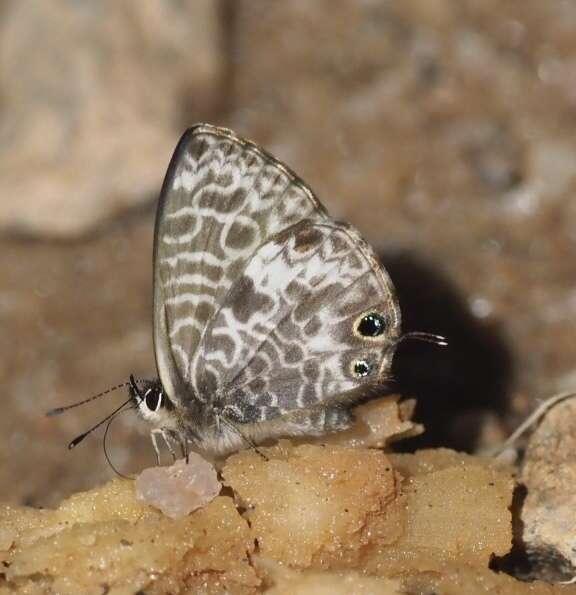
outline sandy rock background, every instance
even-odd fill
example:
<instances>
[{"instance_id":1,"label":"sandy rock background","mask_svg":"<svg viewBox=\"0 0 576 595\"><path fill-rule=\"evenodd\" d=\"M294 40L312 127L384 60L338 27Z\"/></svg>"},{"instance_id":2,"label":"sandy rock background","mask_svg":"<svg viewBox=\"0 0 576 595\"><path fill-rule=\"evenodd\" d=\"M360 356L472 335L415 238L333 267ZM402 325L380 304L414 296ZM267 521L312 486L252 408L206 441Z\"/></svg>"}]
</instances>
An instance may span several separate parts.
<instances>
[{"instance_id":1,"label":"sandy rock background","mask_svg":"<svg viewBox=\"0 0 576 595\"><path fill-rule=\"evenodd\" d=\"M350 221L377 247L397 286L407 329L444 333L450 340L450 349L404 344L395 365L406 394L420 399L415 417L430 430L410 445L446 445L469 450L498 441L533 406L537 397L576 385L575 355L576 307L576 118L576 5L560 0L444 0L308 2L270 3L262 1L102 2L26 4L8 0L0 6L0 376L2 389L0 499L42 506L112 476L97 435L70 454L65 445L121 402L123 390L55 420L43 417L48 408L86 397L127 379L129 372L148 378L155 373L151 341L151 253L154 204L169 157L183 129L200 120L226 125L266 146L303 176L335 216ZM131 415L125 413L113 425L107 442L112 460L125 474L153 461L153 451Z\"/></svg>"}]
</instances>

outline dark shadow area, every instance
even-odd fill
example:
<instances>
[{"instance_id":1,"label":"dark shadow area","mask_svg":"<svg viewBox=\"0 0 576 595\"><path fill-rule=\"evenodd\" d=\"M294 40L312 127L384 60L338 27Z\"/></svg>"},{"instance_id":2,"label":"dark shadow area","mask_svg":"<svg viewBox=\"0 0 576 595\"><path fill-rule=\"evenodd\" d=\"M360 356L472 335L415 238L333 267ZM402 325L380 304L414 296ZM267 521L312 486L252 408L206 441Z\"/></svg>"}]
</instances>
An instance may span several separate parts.
<instances>
[{"instance_id":1,"label":"dark shadow area","mask_svg":"<svg viewBox=\"0 0 576 595\"><path fill-rule=\"evenodd\" d=\"M520 483L515 489L511 506L513 534L513 546L509 553L501 557L493 556L490 562L490 569L494 571L509 574L520 580L527 581L541 580L551 583L569 581L574 577L575 569L569 560L558 551L549 546L528 552L527 545L524 541L524 524L522 520L522 512L528 489Z\"/></svg>"},{"instance_id":2,"label":"dark shadow area","mask_svg":"<svg viewBox=\"0 0 576 595\"><path fill-rule=\"evenodd\" d=\"M447 348L410 339L399 345L393 366L393 372L400 391L403 395L417 398L416 421L424 423L427 431L422 435L400 443L400 449L410 451L421 448L442 446L470 452L475 448L481 427L482 416L489 411L503 416L507 410L509 393L513 378L513 363L511 353L497 329L488 326L473 317L464 298L446 278L414 256L403 254L380 256L395 285L403 318L403 332L422 331L440 334L446 337L449 343Z\"/></svg>"},{"instance_id":3,"label":"dark shadow area","mask_svg":"<svg viewBox=\"0 0 576 595\"><path fill-rule=\"evenodd\" d=\"M499 572L503 572L511 575L521 580L531 580L532 568L527 555L523 537L524 525L521 518L522 509L527 495L527 490L525 486L520 484L516 486L513 496L512 504L510 508L512 513L513 543L511 551L506 555L501 557L493 556L490 562L490 569Z\"/></svg>"}]
</instances>

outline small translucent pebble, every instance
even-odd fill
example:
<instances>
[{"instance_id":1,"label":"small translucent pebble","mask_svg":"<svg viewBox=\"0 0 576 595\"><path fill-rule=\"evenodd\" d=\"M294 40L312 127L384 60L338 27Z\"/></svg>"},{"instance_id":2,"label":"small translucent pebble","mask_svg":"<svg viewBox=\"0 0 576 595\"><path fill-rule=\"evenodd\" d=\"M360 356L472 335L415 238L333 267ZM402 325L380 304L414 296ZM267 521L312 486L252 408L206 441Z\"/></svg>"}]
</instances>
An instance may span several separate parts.
<instances>
[{"instance_id":1,"label":"small translucent pebble","mask_svg":"<svg viewBox=\"0 0 576 595\"><path fill-rule=\"evenodd\" d=\"M213 466L196 453L190 453L188 463L183 459L176 461L171 467L155 467L146 469L140 473L135 482L136 498L140 501L157 508L171 518L180 518L206 505L218 495L221 489L221 485L217 478L217 473Z\"/></svg>"}]
</instances>

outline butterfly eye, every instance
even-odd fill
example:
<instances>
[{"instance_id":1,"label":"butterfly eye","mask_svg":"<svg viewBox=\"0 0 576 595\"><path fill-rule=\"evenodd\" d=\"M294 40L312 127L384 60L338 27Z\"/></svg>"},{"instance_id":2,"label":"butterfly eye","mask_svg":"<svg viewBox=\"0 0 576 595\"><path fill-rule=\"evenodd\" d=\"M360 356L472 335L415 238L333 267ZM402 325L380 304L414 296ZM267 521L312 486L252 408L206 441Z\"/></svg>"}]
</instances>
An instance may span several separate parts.
<instances>
[{"instance_id":1,"label":"butterfly eye","mask_svg":"<svg viewBox=\"0 0 576 595\"><path fill-rule=\"evenodd\" d=\"M371 366L367 361L363 360L358 360L354 365L354 372L356 376L360 377L364 377L368 375L371 371Z\"/></svg>"},{"instance_id":2,"label":"butterfly eye","mask_svg":"<svg viewBox=\"0 0 576 595\"><path fill-rule=\"evenodd\" d=\"M365 337L376 337L380 335L384 332L386 324L384 317L377 313L370 313L363 317L358 324L357 329L360 334Z\"/></svg>"},{"instance_id":3,"label":"butterfly eye","mask_svg":"<svg viewBox=\"0 0 576 595\"><path fill-rule=\"evenodd\" d=\"M145 403L147 408L151 411L156 412L162 405L162 400L163 395L161 391L157 389L150 389L146 392L145 399Z\"/></svg>"}]
</instances>

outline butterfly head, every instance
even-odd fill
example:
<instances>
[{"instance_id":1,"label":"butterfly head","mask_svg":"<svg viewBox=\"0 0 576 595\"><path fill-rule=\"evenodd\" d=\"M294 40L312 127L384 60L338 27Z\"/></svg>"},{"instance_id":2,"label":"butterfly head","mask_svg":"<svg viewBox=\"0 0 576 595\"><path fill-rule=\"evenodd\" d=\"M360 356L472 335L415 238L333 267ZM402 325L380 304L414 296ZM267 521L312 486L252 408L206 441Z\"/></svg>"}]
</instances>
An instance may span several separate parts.
<instances>
[{"instance_id":1,"label":"butterfly head","mask_svg":"<svg viewBox=\"0 0 576 595\"><path fill-rule=\"evenodd\" d=\"M133 376L130 376L129 388L129 392L135 406L143 418L154 426L169 428L175 424L174 405L167 395L159 379L142 381L139 386Z\"/></svg>"}]
</instances>

